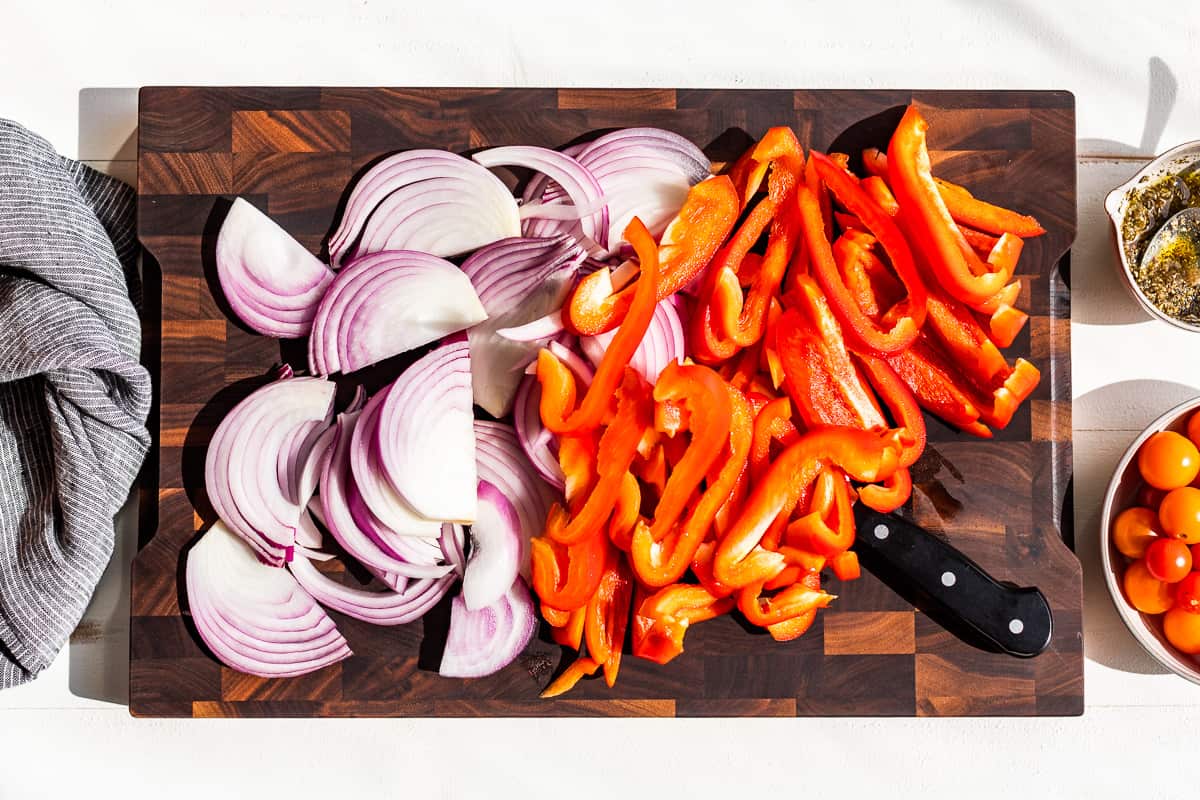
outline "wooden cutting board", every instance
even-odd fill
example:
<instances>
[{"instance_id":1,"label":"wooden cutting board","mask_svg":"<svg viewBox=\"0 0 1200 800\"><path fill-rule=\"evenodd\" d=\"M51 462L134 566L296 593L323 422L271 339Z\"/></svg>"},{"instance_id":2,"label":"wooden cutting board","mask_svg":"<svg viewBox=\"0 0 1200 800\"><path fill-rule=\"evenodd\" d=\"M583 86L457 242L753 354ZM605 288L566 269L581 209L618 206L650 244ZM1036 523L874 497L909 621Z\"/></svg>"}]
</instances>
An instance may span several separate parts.
<instances>
[{"instance_id":1,"label":"wooden cutting board","mask_svg":"<svg viewBox=\"0 0 1200 800\"><path fill-rule=\"evenodd\" d=\"M1069 715L1083 712L1081 568L1070 548L1071 417L1068 252L1075 233L1075 135L1073 95L1063 92L755 91L748 90L143 88L139 108L139 234L147 250L147 358L157 376L156 439L137 555L132 573L130 709L138 716L945 715ZM791 125L805 145L857 147L885 141L897 109L912 100L925 106L936 172L987 199L1037 215L1049 233L1028 241L1020 264L1031 322L1008 353L1028 357L1042 370L1042 384L1011 425L990 442L963 436L930 419L928 450L913 470L916 489L905 514L944 536L1000 578L1041 588L1053 607L1055 631L1049 650L1024 661L975 649L948 634L869 574L847 585L828 580L839 598L800 640L782 645L727 616L689 631L684 655L665 667L626 657L615 689L587 680L563 699L540 701L537 693L565 663L564 651L540 635L514 664L495 676L471 681L443 679L435 673L447 619L444 606L414 624L389 630L333 615L356 654L338 665L294 680L264 680L225 669L206 652L189 621L181 578L187 548L215 517L204 495L203 464L207 440L226 411L248 394L280 359L304 366L304 343L282 343L247 332L224 313L212 266L215 234L228 199L239 194L263 209L313 251L319 252L351 179L382 154L421 146L463 151L504 143L559 146L599 129L647 124L672 129L700 144L716 162L734 157L772 125Z\"/></svg>"}]
</instances>

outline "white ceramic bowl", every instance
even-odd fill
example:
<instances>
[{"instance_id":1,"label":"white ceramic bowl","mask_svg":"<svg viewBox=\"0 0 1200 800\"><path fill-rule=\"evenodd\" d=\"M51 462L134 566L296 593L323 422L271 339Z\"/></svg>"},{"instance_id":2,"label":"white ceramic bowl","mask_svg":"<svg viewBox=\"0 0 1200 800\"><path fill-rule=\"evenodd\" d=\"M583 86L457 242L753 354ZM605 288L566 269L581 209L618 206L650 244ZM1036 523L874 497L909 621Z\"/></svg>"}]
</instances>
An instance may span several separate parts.
<instances>
[{"instance_id":1,"label":"white ceramic bowl","mask_svg":"<svg viewBox=\"0 0 1200 800\"><path fill-rule=\"evenodd\" d=\"M1200 407L1200 396L1183 403L1167 412L1150 424L1127 450L1119 462L1104 497L1101 519L1101 555L1106 583L1115 606L1125 625L1146 651L1166 668L1191 682L1200 684L1200 659L1180 652L1167 642L1162 628L1161 615L1147 615L1136 610L1125 598L1121 583L1122 574L1129 560L1118 551L1113 542L1112 525L1118 515L1124 510L1135 504L1135 496L1142 482L1136 461L1137 453L1144 442L1155 433L1166 430L1184 433L1189 416Z\"/></svg>"},{"instance_id":2,"label":"white ceramic bowl","mask_svg":"<svg viewBox=\"0 0 1200 800\"><path fill-rule=\"evenodd\" d=\"M1106 196L1104 205L1113 225L1117 252L1125 284L1138 303L1151 315L1176 327L1191 331L1200 332L1200 325L1184 322L1173 318L1158 309L1144 294L1133 277L1131 266L1126 257L1121 225L1131 190L1144 182L1148 183L1163 176L1175 173L1200 159L1200 141L1191 141L1178 146L1157 157L1125 183L1115 188Z\"/></svg>"}]
</instances>

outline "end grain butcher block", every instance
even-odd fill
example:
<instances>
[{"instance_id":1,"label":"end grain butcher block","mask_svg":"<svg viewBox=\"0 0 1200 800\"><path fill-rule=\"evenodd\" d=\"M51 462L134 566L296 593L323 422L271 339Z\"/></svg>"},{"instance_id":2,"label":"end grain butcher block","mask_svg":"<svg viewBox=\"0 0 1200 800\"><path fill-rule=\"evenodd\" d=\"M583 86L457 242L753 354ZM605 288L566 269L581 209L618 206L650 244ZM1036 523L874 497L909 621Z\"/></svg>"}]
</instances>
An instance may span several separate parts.
<instances>
[{"instance_id":1,"label":"end grain butcher block","mask_svg":"<svg viewBox=\"0 0 1200 800\"><path fill-rule=\"evenodd\" d=\"M149 309L147 356L158 375L157 487L147 487L141 541L133 572L131 687L132 713L145 716L563 715L1062 715L1082 712L1081 572L1071 549L1070 515L1063 513L1071 470L1069 298L1062 268L1075 232L1074 100L1062 92L992 92L495 89L148 88L141 91L139 118L139 231L149 254L147 296L162 306ZM782 645L726 616L688 632L685 654L664 667L627 656L615 689L588 680L562 699L537 698L565 655L542 634L515 663L494 676L475 680L444 679L435 673L447 614L436 612L407 627L377 628L333 614L356 654L344 662L298 679L264 680L225 669L203 648L188 617L181 579L187 548L215 517L204 495L203 464L206 445L218 420L282 359L302 368L304 346L250 334L226 315L213 275L212 253L217 225L229 199L240 195L264 210L314 252L320 252L352 178L382 154L421 146L459 151L515 143L557 147L602 128L645 125L667 127L700 144L715 162L733 157L772 125L791 125L805 145L855 147L885 143L897 106L920 102L929 120L935 171L992 201L1033 214L1047 227L1047 235L1029 240L1021 261L1030 323L1009 352L1031 359L1042 372L1041 386L1009 428L990 441L971 439L929 419L930 445L913 471L916 490L904 514L947 538L999 578L1042 588L1054 611L1054 635L1047 652L1028 661L983 651L959 641L871 576L830 589L839 597L802 638Z\"/></svg>"}]
</instances>

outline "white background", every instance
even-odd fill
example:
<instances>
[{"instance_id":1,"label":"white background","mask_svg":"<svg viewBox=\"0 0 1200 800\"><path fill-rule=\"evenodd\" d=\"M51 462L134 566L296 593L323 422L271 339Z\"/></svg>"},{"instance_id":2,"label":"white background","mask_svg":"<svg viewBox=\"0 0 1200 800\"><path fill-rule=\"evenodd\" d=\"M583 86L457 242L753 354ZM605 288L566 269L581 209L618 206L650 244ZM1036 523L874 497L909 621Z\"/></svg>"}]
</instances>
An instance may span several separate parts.
<instances>
[{"instance_id":1,"label":"white background","mask_svg":"<svg viewBox=\"0 0 1200 800\"><path fill-rule=\"evenodd\" d=\"M1098 575L1097 503L1115 460L1137 431L1163 410L1198 392L1200 340L1144 317L1119 286L1102 196L1134 173L1149 155L1200 135L1200 7L1189 0L1053 3L918 2L842 3L604 0L574 11L573 3L467 3L439 0L409 6L362 0L80 2L2 0L0 9L0 112L49 137L61 152L134 179L136 86L151 84L258 84L1016 88L1070 89L1078 100L1079 232L1072 259L1077 541L1086 576L1086 714L1079 719L949 720L510 720L134 721L125 708L129 523L112 567L68 651L33 685L0 693L0 797L202 797L223 786L233 797L272 793L446 797L672 795L687 787L698 796L749 796L774 787L809 796L857 797L871 790L926 796L1175 797L1194 790L1200 689L1161 672L1123 630Z\"/></svg>"}]
</instances>

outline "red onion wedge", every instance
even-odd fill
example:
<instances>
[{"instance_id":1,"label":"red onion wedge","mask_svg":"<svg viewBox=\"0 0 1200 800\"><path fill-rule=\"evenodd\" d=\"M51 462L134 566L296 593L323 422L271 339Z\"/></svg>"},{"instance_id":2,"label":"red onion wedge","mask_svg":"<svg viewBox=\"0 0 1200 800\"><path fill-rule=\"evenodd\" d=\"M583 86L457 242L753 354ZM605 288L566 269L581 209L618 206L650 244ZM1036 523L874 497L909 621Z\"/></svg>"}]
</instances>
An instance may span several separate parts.
<instances>
[{"instance_id":1,"label":"red onion wedge","mask_svg":"<svg viewBox=\"0 0 1200 800\"><path fill-rule=\"evenodd\" d=\"M473 611L489 606L502 597L519 575L522 533L516 510L508 499L496 486L481 480L478 485L478 512L476 521L471 526L472 551L465 567L462 593L467 609Z\"/></svg>"},{"instance_id":2,"label":"red onion wedge","mask_svg":"<svg viewBox=\"0 0 1200 800\"><path fill-rule=\"evenodd\" d=\"M414 511L425 518L456 522L473 522L476 511L476 477L470 359L466 340L458 339L436 348L411 365L391 386L378 412L377 448L385 477Z\"/></svg>"},{"instance_id":3,"label":"red onion wedge","mask_svg":"<svg viewBox=\"0 0 1200 800\"><path fill-rule=\"evenodd\" d=\"M602 189L591 173L574 158L561 152L535 146L509 146L492 148L475 153L472 157L478 163L489 168L500 166L517 166L532 169L551 178L577 209L590 209L600 207L597 211L579 219L580 228L584 236L596 241L604 241L607 235L608 215L604 202Z\"/></svg>"},{"instance_id":4,"label":"red onion wedge","mask_svg":"<svg viewBox=\"0 0 1200 800\"><path fill-rule=\"evenodd\" d=\"M513 327L498 328L496 332L500 337L518 343L542 343L546 340L562 333L565 328L562 318L561 309L556 309L543 316L535 319L527 323Z\"/></svg>"},{"instance_id":5,"label":"red onion wedge","mask_svg":"<svg viewBox=\"0 0 1200 800\"><path fill-rule=\"evenodd\" d=\"M263 564L249 547L220 521L214 524L189 551L186 563L186 589L192 618L203 641L221 662L240 672L269 678L302 675L335 663L351 655L350 648L331 619L288 571Z\"/></svg>"},{"instance_id":6,"label":"red onion wedge","mask_svg":"<svg viewBox=\"0 0 1200 800\"><path fill-rule=\"evenodd\" d=\"M600 185L609 208L609 231L606 244L610 252L618 252L623 231L633 217L638 216L655 235L660 234L682 206L689 187L709 176L711 164L699 149L687 139L671 132L654 128L627 128L601 136L576 155L578 162L592 174Z\"/></svg>"},{"instance_id":7,"label":"red onion wedge","mask_svg":"<svg viewBox=\"0 0 1200 800\"><path fill-rule=\"evenodd\" d=\"M378 591L348 586L320 571L306 558L296 558L290 565L291 572L297 581L322 605L351 617L377 625L390 626L405 624L421 617L441 600L457 577L453 574L407 582L401 592L390 589Z\"/></svg>"},{"instance_id":8,"label":"red onion wedge","mask_svg":"<svg viewBox=\"0 0 1200 800\"><path fill-rule=\"evenodd\" d=\"M525 325L559 309L585 256L584 251L567 236L551 239L508 239L483 247L464 262L462 269L470 279L488 316L486 320L468 329L474 402L496 417L503 417L510 411L523 367L535 358L539 344L535 342L518 342L497 333L499 329Z\"/></svg>"},{"instance_id":9,"label":"red onion wedge","mask_svg":"<svg viewBox=\"0 0 1200 800\"><path fill-rule=\"evenodd\" d=\"M527 569L531 538L542 533L550 507L556 496L549 485L542 480L519 444L515 430L510 425L476 419L474 424L476 441L475 453L479 480L493 485L510 501L518 516L521 532L521 562L523 574Z\"/></svg>"},{"instance_id":10,"label":"red onion wedge","mask_svg":"<svg viewBox=\"0 0 1200 800\"><path fill-rule=\"evenodd\" d=\"M565 478L558 460L556 448L556 437L543 425L540 415L540 387L535 376L529 375L524 377L518 391L513 408L514 426L523 451L541 478L561 492L565 486Z\"/></svg>"},{"instance_id":11,"label":"red onion wedge","mask_svg":"<svg viewBox=\"0 0 1200 800\"><path fill-rule=\"evenodd\" d=\"M330 237L329 248L333 267L338 268L351 253L358 255L386 250L417 250L443 256L452 256L468 252L496 240L521 234L517 201L502 181L482 166L453 153L437 150L413 150L388 157L371 168L354 187L338 229Z\"/></svg>"},{"instance_id":12,"label":"red onion wedge","mask_svg":"<svg viewBox=\"0 0 1200 800\"><path fill-rule=\"evenodd\" d=\"M421 516L399 495L387 479L379 457L378 440L378 413L390 387L388 387L371 398L353 426L349 457L353 486L345 492L348 501L353 509L356 499L360 499L381 528L385 528L397 535L431 539L440 535L441 523Z\"/></svg>"},{"instance_id":13,"label":"red onion wedge","mask_svg":"<svg viewBox=\"0 0 1200 800\"><path fill-rule=\"evenodd\" d=\"M444 523L439 541L439 548L444 558L453 566L456 573L460 576L464 574L466 566L465 543L465 532L463 526L451 523Z\"/></svg>"},{"instance_id":14,"label":"red onion wedge","mask_svg":"<svg viewBox=\"0 0 1200 800\"><path fill-rule=\"evenodd\" d=\"M349 464L356 425L362 424L362 418L356 412L339 415L333 455L321 480L321 505L325 525L334 538L349 555L374 571L415 578L442 577L453 568L449 565L411 563L389 546L389 540L381 536L377 530L373 536L362 530L351 511L347 495L351 473ZM441 525L434 523L435 533Z\"/></svg>"},{"instance_id":15,"label":"red onion wedge","mask_svg":"<svg viewBox=\"0 0 1200 800\"><path fill-rule=\"evenodd\" d=\"M216 269L222 290L234 313L250 328L265 335L281 338L300 338L308 333L320 300L335 274L269 217L247 201L237 197L222 224L216 243Z\"/></svg>"},{"instance_id":16,"label":"red onion wedge","mask_svg":"<svg viewBox=\"0 0 1200 800\"><path fill-rule=\"evenodd\" d=\"M682 363L686 352L685 322L681 312L682 300L672 296L660 302L656 308L650 324L630 363L649 383L654 384L662 371L670 362ZM598 365L610 343L616 334L616 330L593 336L581 337L580 345L584 353L593 364Z\"/></svg>"},{"instance_id":17,"label":"red onion wedge","mask_svg":"<svg viewBox=\"0 0 1200 800\"><path fill-rule=\"evenodd\" d=\"M524 581L519 577L495 603L476 610L469 610L462 595L453 597L449 631L439 672L443 677L472 678L493 674L514 661L531 639L537 627L537 620L532 599Z\"/></svg>"},{"instance_id":18,"label":"red onion wedge","mask_svg":"<svg viewBox=\"0 0 1200 800\"><path fill-rule=\"evenodd\" d=\"M267 563L277 566L290 559L305 498L300 502L295 491L286 490L280 483L280 459L287 459L286 447L300 429L310 433L313 425L327 425L332 412L335 385L320 378L298 377L273 382L255 391L228 414L215 431L206 455L205 476L207 494L221 520L251 545Z\"/></svg>"},{"instance_id":19,"label":"red onion wedge","mask_svg":"<svg viewBox=\"0 0 1200 800\"><path fill-rule=\"evenodd\" d=\"M451 262L426 253L410 251L389 251L372 254L355 260L337 275L317 310L309 343L310 368L314 374L348 373L431 342L486 320L487 315L468 277Z\"/></svg>"}]
</instances>

